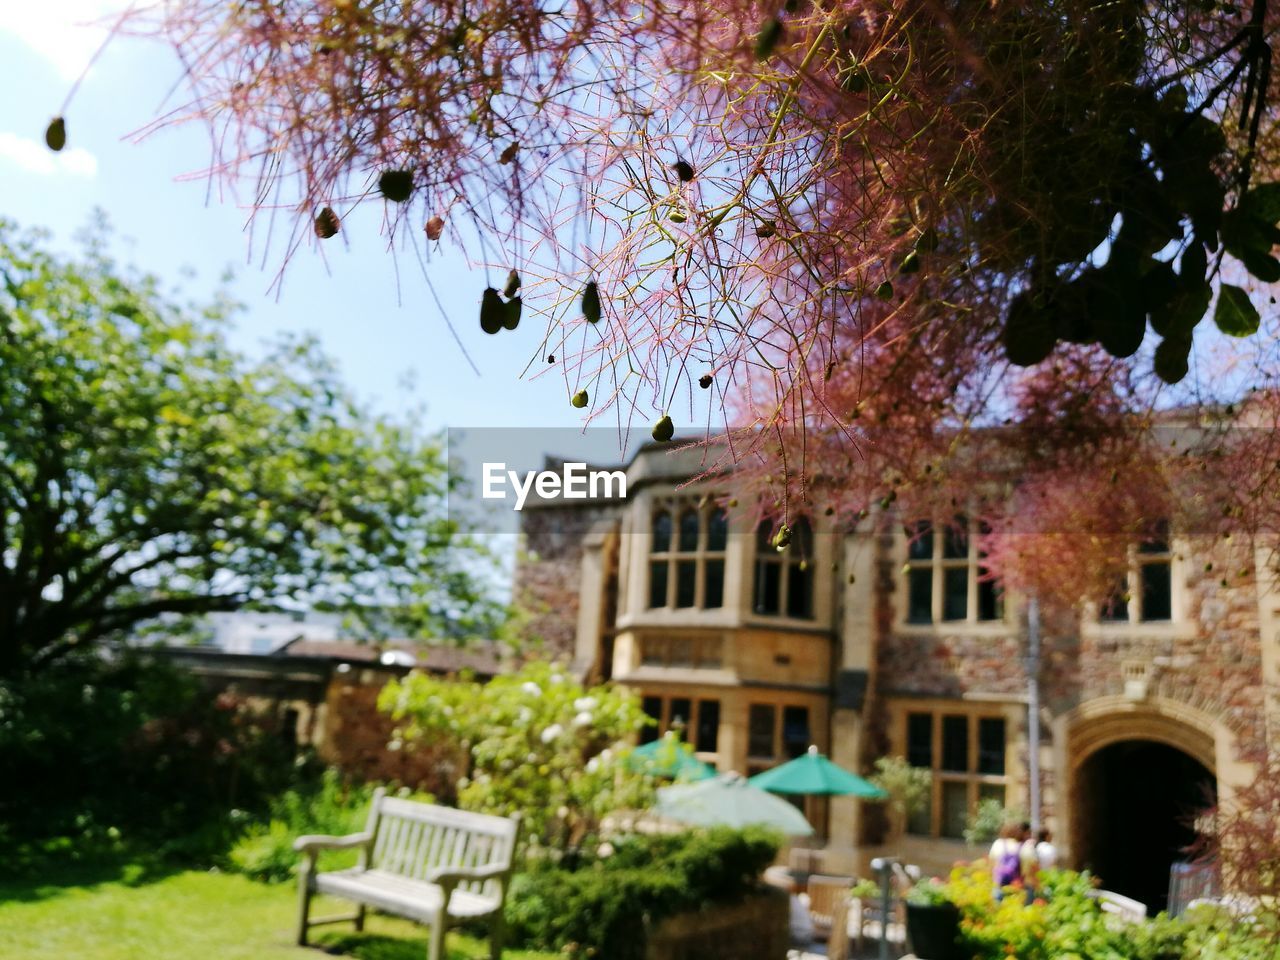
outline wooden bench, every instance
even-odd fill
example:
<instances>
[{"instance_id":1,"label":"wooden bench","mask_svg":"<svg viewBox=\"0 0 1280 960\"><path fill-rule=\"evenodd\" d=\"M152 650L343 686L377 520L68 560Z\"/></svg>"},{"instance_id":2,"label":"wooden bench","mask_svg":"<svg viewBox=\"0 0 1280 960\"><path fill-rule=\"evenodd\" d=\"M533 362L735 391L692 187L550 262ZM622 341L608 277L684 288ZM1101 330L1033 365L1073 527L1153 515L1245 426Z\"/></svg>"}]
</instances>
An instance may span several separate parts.
<instances>
[{"instance_id":1,"label":"wooden bench","mask_svg":"<svg viewBox=\"0 0 1280 960\"><path fill-rule=\"evenodd\" d=\"M502 951L503 909L519 828L519 815L504 818L390 797L381 788L375 792L365 831L344 837L310 835L296 839L294 849L305 855L299 876L300 912L296 942L305 946L310 926L351 921L361 931L367 907L422 923L430 928L428 960L443 960L445 935L451 919L487 919L492 958L499 960ZM356 913L309 920L310 899L317 892L357 903ZM359 865L345 870L316 872L316 859L319 851L329 849L359 849Z\"/></svg>"}]
</instances>

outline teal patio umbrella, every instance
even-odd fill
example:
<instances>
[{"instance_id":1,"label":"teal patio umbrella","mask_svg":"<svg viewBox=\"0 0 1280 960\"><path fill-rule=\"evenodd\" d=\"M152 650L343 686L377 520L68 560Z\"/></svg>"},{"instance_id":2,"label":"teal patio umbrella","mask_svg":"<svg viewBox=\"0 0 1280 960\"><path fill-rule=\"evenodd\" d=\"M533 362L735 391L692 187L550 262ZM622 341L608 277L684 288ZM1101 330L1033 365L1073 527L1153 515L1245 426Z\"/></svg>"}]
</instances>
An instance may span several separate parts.
<instances>
[{"instance_id":1,"label":"teal patio umbrella","mask_svg":"<svg viewBox=\"0 0 1280 960\"><path fill-rule=\"evenodd\" d=\"M760 825L774 828L789 836L812 836L814 829L799 811L788 802L752 786L738 773L727 773L695 783L675 785L659 789L654 812L659 816L674 821L695 826L727 826L740 828L752 825Z\"/></svg>"},{"instance_id":2,"label":"teal patio umbrella","mask_svg":"<svg viewBox=\"0 0 1280 960\"><path fill-rule=\"evenodd\" d=\"M797 758L752 777L749 782L753 786L773 793L807 795L854 796L870 800L883 800L888 798L888 794L865 779L840 767L818 752L812 745L806 753Z\"/></svg>"},{"instance_id":3,"label":"teal patio umbrella","mask_svg":"<svg viewBox=\"0 0 1280 960\"><path fill-rule=\"evenodd\" d=\"M662 738L635 748L626 759L627 766L634 771L660 777L665 777L682 781L699 781L714 777L716 772L714 768L694 756L687 744L669 734Z\"/></svg>"}]
</instances>

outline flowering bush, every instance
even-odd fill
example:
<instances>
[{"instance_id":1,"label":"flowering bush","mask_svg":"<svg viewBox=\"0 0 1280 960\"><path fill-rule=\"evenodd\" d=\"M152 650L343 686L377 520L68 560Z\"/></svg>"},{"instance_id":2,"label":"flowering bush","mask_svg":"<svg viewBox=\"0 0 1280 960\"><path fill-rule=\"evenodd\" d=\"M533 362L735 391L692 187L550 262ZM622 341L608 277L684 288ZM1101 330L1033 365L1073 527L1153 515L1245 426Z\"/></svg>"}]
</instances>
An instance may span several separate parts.
<instances>
[{"instance_id":1,"label":"flowering bush","mask_svg":"<svg viewBox=\"0 0 1280 960\"><path fill-rule=\"evenodd\" d=\"M464 679L446 679L413 673L386 686L378 705L401 723L391 746L398 749L425 739L450 738L459 742L470 755L471 770L458 784L458 801L463 808L506 815L518 811L525 817L525 836L533 843L560 849L575 847L595 831L601 818L612 810L646 808L652 800L650 780L626 767L627 738L648 722L631 694L605 686L586 689L558 665L533 661L517 672L482 684Z\"/></svg>"},{"instance_id":2,"label":"flowering bush","mask_svg":"<svg viewBox=\"0 0 1280 960\"><path fill-rule=\"evenodd\" d=\"M961 910L961 933L968 956L982 960L1170 960L1274 960L1274 949L1259 930L1212 909L1200 909L1178 919L1162 915L1143 923L1115 923L1090 895L1095 883L1088 873L1059 870L1042 873L1041 897L1027 904L1021 896L1006 896L997 901L992 875L986 862L979 862L957 865L938 895L956 904Z\"/></svg>"}]
</instances>

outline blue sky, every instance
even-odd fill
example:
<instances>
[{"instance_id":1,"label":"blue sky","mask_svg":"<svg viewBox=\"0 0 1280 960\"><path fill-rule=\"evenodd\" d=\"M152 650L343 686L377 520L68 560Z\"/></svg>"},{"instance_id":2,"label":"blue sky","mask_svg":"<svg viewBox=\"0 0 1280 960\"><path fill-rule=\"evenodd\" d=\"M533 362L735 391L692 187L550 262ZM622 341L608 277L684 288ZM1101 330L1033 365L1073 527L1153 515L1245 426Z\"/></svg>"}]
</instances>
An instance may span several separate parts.
<instances>
[{"instance_id":1,"label":"blue sky","mask_svg":"<svg viewBox=\"0 0 1280 960\"><path fill-rule=\"evenodd\" d=\"M117 257L161 277L195 300L211 291L226 267L234 268L233 292L248 308L237 324L236 345L250 352L279 331L314 331L358 395L382 411L402 414L424 405L426 427L580 427L581 413L568 405L571 388L555 375L521 379L521 373L538 346L538 324L527 322L518 330L491 337L479 331L477 315L484 274L454 253L434 261L432 275L444 304L481 374L475 375L449 333L411 255L402 259L399 281L381 229L377 202L343 226L348 246L326 243L327 266L312 248L301 249L290 264L280 294L271 293L280 253L249 263L248 211L232 197L211 196L207 181L178 179L209 164L207 132L199 125L164 131L136 145L125 138L154 118L179 76L176 61L165 47L124 38L113 40L92 68L66 112L68 148L56 156L45 149L42 132L106 34L103 28L84 25L123 9L123 0L55 0L0 3L0 55L7 91L0 104L0 216L53 232L55 245L67 249L96 206L104 210L117 231ZM608 457L598 450L606 432L595 429L594 457ZM407 377L415 383L412 393L403 388Z\"/></svg>"}]
</instances>

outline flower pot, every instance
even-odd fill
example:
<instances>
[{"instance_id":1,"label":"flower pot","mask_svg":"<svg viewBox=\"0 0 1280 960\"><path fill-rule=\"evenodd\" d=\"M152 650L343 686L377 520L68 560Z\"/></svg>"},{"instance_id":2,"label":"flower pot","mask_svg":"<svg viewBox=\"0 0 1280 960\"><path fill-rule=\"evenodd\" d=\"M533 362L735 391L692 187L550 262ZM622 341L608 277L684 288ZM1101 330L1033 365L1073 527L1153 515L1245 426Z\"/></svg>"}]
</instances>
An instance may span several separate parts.
<instances>
[{"instance_id":1,"label":"flower pot","mask_svg":"<svg viewBox=\"0 0 1280 960\"><path fill-rule=\"evenodd\" d=\"M921 960L965 960L964 952L958 943L960 928L960 910L953 904L947 903L924 905L907 902L906 907L906 926L908 942L913 954Z\"/></svg>"}]
</instances>

